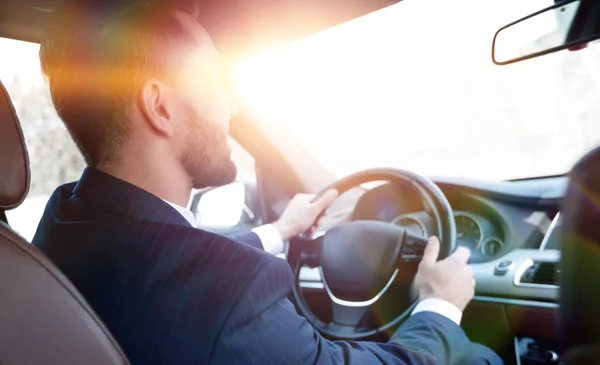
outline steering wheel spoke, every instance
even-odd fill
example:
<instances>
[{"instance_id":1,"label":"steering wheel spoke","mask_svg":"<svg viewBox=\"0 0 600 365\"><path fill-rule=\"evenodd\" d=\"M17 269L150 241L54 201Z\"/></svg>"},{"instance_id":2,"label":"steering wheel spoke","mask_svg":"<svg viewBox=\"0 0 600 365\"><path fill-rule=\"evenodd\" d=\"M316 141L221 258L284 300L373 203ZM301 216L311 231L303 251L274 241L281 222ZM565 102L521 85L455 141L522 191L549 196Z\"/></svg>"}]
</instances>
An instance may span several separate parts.
<instances>
[{"instance_id":1,"label":"steering wheel spoke","mask_svg":"<svg viewBox=\"0 0 600 365\"><path fill-rule=\"evenodd\" d=\"M306 236L301 236L297 238L295 244L290 246L287 255L287 259L292 265L292 267L299 265L314 268L319 266L319 255L323 242L324 234L314 235L312 237Z\"/></svg>"},{"instance_id":2,"label":"steering wheel spoke","mask_svg":"<svg viewBox=\"0 0 600 365\"><path fill-rule=\"evenodd\" d=\"M400 263L420 262L423 256L425 248L428 243L428 239L424 237L412 234L407 231L404 236L402 245L402 249L400 255Z\"/></svg>"},{"instance_id":3,"label":"steering wheel spoke","mask_svg":"<svg viewBox=\"0 0 600 365\"><path fill-rule=\"evenodd\" d=\"M353 331L360 326L369 312L370 306L354 307L341 305L331 301L332 309L332 321L329 326L350 327Z\"/></svg>"}]
</instances>

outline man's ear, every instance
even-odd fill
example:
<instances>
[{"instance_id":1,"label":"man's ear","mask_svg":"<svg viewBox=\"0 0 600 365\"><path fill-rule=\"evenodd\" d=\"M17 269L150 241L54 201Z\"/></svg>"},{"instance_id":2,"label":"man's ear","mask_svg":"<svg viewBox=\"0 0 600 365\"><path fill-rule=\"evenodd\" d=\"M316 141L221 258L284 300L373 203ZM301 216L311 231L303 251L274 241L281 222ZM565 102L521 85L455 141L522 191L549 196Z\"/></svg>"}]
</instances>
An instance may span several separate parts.
<instances>
[{"instance_id":1,"label":"man's ear","mask_svg":"<svg viewBox=\"0 0 600 365\"><path fill-rule=\"evenodd\" d=\"M174 106L173 97L168 87L164 84L156 80L148 80L142 87L140 91L138 100L141 111L144 116L149 127L158 133L168 137L174 136L174 127L172 118L174 114L173 110Z\"/></svg>"}]
</instances>

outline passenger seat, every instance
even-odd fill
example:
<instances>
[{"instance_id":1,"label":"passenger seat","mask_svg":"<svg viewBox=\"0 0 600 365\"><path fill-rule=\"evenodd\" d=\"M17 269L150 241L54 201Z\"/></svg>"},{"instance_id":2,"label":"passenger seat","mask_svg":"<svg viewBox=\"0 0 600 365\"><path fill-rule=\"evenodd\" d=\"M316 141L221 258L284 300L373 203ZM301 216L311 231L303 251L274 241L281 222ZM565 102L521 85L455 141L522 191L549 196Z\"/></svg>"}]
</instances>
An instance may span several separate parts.
<instances>
[{"instance_id":1,"label":"passenger seat","mask_svg":"<svg viewBox=\"0 0 600 365\"><path fill-rule=\"evenodd\" d=\"M29 187L29 160L20 124L6 89L0 81L0 365L64 365L75 364L98 365L128 364L126 357L106 328L75 288L56 267L35 248L18 235L7 225L5 211L16 208L26 197Z\"/></svg>"}]
</instances>

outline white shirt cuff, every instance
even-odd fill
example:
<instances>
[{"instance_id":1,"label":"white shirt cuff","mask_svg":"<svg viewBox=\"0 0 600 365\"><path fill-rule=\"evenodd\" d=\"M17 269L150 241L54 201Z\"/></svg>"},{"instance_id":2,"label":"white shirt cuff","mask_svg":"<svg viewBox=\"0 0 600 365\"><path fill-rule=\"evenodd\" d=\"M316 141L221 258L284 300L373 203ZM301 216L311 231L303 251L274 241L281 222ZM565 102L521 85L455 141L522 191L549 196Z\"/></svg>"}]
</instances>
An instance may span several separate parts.
<instances>
[{"instance_id":1,"label":"white shirt cuff","mask_svg":"<svg viewBox=\"0 0 600 365\"><path fill-rule=\"evenodd\" d=\"M441 315L451 320L460 326L460 324L462 317L462 312L453 304L447 301L441 299L433 298L429 298L421 301L416 305L411 315L422 312L433 312Z\"/></svg>"},{"instance_id":2,"label":"white shirt cuff","mask_svg":"<svg viewBox=\"0 0 600 365\"><path fill-rule=\"evenodd\" d=\"M276 227L270 224L259 226L252 229L252 232L256 234L259 238L262 244L265 251L270 253L276 255L284 253L284 243L283 239Z\"/></svg>"}]
</instances>

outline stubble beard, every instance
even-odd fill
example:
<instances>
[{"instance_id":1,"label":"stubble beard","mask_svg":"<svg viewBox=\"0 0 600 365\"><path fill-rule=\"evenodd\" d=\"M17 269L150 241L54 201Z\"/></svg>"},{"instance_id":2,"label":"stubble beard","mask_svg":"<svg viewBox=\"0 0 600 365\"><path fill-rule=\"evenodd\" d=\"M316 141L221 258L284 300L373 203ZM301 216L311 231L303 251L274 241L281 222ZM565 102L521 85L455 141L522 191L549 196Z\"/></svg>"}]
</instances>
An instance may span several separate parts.
<instances>
[{"instance_id":1,"label":"stubble beard","mask_svg":"<svg viewBox=\"0 0 600 365\"><path fill-rule=\"evenodd\" d=\"M186 152L182 158L183 165L192 181L193 188L198 189L227 185L235 180L237 173L237 168L231 158L231 152L228 145L227 134L216 124L202 121L197 115L194 115L195 127L194 132L189 134L186 139Z\"/></svg>"}]
</instances>

